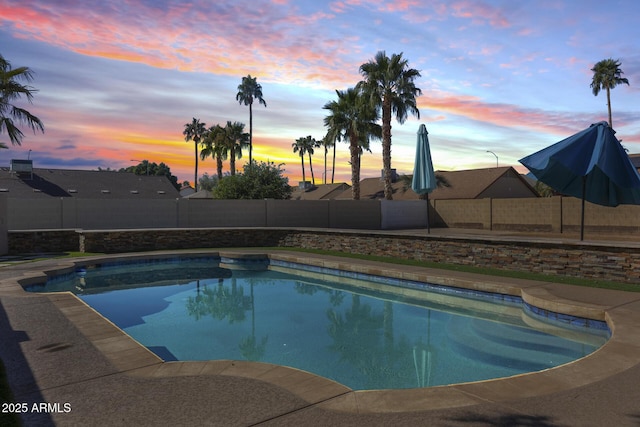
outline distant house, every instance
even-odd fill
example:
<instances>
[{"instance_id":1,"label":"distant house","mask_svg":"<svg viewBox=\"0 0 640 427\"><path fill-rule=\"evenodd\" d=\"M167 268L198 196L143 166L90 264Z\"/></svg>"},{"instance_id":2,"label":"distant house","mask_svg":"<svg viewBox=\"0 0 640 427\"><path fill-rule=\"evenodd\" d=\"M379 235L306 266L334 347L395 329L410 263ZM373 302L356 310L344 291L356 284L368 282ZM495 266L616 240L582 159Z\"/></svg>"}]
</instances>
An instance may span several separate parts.
<instances>
[{"instance_id":1,"label":"distant house","mask_svg":"<svg viewBox=\"0 0 640 427\"><path fill-rule=\"evenodd\" d=\"M74 170L62 169L30 168L26 162L10 167L0 167L0 194L6 194L9 199L24 198L72 198L95 199L159 199L178 198L180 194L166 176L155 176L137 175L126 172Z\"/></svg>"},{"instance_id":2,"label":"distant house","mask_svg":"<svg viewBox=\"0 0 640 427\"><path fill-rule=\"evenodd\" d=\"M195 190L190 184L186 183L182 185L179 191L180 196L182 197L186 197L195 193L196 192Z\"/></svg>"},{"instance_id":3,"label":"distant house","mask_svg":"<svg viewBox=\"0 0 640 427\"><path fill-rule=\"evenodd\" d=\"M308 188L296 187L291 196L291 200L326 200L335 198L351 188L347 183L337 183L335 184L322 184Z\"/></svg>"},{"instance_id":4,"label":"distant house","mask_svg":"<svg viewBox=\"0 0 640 427\"><path fill-rule=\"evenodd\" d=\"M640 173L640 154L630 154L629 157L633 166L634 166L639 173Z\"/></svg>"},{"instance_id":5,"label":"distant house","mask_svg":"<svg viewBox=\"0 0 640 427\"><path fill-rule=\"evenodd\" d=\"M454 171L436 171L436 173L446 180L450 186L437 188L428 195L431 200L443 199L471 199L494 198L515 198L538 197L537 191L512 167L503 167ZM360 189L361 199L384 199L384 182L379 178L368 178L360 181ZM420 197L410 188L410 181L403 181L400 176L392 185L394 200L415 200ZM349 190L340 195L338 199L351 199L351 191Z\"/></svg>"},{"instance_id":6,"label":"distant house","mask_svg":"<svg viewBox=\"0 0 640 427\"><path fill-rule=\"evenodd\" d=\"M211 191L205 190L198 190L200 191L194 192L183 197L187 199L213 199L213 194Z\"/></svg>"}]
</instances>

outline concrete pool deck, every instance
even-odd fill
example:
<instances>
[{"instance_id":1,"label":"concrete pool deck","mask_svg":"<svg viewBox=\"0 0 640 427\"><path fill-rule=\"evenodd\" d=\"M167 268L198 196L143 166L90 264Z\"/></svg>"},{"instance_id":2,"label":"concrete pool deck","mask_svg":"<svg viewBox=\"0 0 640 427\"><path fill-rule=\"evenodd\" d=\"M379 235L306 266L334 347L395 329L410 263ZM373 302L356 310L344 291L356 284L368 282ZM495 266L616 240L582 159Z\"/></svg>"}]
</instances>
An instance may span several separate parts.
<instances>
[{"instance_id":1,"label":"concrete pool deck","mask_svg":"<svg viewBox=\"0 0 640 427\"><path fill-rule=\"evenodd\" d=\"M375 274L385 274L458 286L521 295L529 303L553 311L607 321L613 333L609 342L590 356L558 368L497 380L421 389L376 391L354 391L334 382L302 371L268 364L232 361L190 362L164 362L71 294L34 294L24 292L18 282L42 277L43 272L71 266L75 260L51 259L12 265L0 269L0 357L5 365L16 403L27 403L28 411L22 416L26 425L242 425L401 425L484 426L488 425L567 426L640 426L640 294L486 276L283 251L277 251L276 256L282 259ZM210 251L214 253L265 253L257 248L249 251L226 249ZM93 257L100 260L121 255Z\"/></svg>"}]
</instances>

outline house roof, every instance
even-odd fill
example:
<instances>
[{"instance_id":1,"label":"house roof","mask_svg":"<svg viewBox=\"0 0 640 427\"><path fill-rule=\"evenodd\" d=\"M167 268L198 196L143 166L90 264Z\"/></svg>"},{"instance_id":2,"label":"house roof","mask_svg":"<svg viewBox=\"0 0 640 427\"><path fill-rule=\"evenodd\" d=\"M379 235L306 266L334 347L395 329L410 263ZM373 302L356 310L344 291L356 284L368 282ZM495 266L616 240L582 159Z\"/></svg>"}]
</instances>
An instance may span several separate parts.
<instances>
[{"instance_id":1,"label":"house roof","mask_svg":"<svg viewBox=\"0 0 640 427\"><path fill-rule=\"evenodd\" d=\"M200 190L184 196L183 197L183 198L194 199L212 199L213 195L211 191L205 190Z\"/></svg>"},{"instance_id":2,"label":"house roof","mask_svg":"<svg viewBox=\"0 0 640 427\"><path fill-rule=\"evenodd\" d=\"M486 193L500 180L504 178L514 178L520 183L524 192L530 192L532 198L538 195L532 187L512 166L503 167L454 171L436 171L436 174L445 179L451 185L447 187L439 187L429 194L429 199L472 199L486 197L500 197L499 195ZM384 198L384 184L381 178L366 178L360 182L360 189L361 199L375 199ZM410 188L410 180L406 184L400 177L396 182L392 183L394 200L415 200L420 197ZM342 193L338 198L342 199L351 198L351 191ZM505 193L505 197L511 196ZM499 193L499 189L494 190Z\"/></svg>"},{"instance_id":3,"label":"house roof","mask_svg":"<svg viewBox=\"0 0 640 427\"><path fill-rule=\"evenodd\" d=\"M638 170L640 171L640 154L629 154L629 157L633 166Z\"/></svg>"},{"instance_id":4,"label":"house roof","mask_svg":"<svg viewBox=\"0 0 640 427\"><path fill-rule=\"evenodd\" d=\"M318 185L306 190L299 187L296 187L292 193L291 198L293 200L322 200L333 199L352 187L345 183L335 183L333 184L324 184Z\"/></svg>"},{"instance_id":5,"label":"house roof","mask_svg":"<svg viewBox=\"0 0 640 427\"><path fill-rule=\"evenodd\" d=\"M155 176L137 175L126 172L53 169L46 169L34 168L32 173L19 173L13 172L7 167L1 167L0 172L0 194L5 193L11 198L69 197L80 198L115 198L119 199L128 198L144 198L149 199L174 198L179 197L179 193L166 176Z\"/></svg>"}]
</instances>

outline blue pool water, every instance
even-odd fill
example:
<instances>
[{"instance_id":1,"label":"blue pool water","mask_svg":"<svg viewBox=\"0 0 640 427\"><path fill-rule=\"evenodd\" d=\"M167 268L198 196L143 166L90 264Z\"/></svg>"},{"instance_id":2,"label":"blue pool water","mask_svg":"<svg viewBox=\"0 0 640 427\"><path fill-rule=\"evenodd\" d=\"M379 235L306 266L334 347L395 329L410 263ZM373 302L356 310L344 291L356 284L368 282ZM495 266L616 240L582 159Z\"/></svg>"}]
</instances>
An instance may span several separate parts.
<instances>
[{"instance_id":1,"label":"blue pool water","mask_svg":"<svg viewBox=\"0 0 640 427\"><path fill-rule=\"evenodd\" d=\"M379 277L372 283L363 282L359 277L331 277L324 271L297 271L274 265L268 269L244 270L226 268L215 258L176 259L97 266L80 270L72 274L50 278L46 285L32 286L27 290L44 292L70 290L138 341L166 360L208 360L225 359L261 361L303 369L334 380L355 390L423 387L497 378L554 367L586 356L604 344L610 334L603 322L591 322L588 328L571 326L532 314L519 299L479 293L473 295L459 290L436 287L430 291L410 289L426 285L407 282L401 297L395 292L402 283L389 284Z\"/></svg>"}]
</instances>

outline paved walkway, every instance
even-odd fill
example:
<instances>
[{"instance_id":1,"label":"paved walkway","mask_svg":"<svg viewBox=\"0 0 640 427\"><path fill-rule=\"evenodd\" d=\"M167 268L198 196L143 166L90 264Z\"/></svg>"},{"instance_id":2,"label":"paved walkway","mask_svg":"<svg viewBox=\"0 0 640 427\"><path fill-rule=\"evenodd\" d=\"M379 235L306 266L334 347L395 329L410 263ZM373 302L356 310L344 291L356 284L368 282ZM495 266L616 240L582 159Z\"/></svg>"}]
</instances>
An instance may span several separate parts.
<instances>
[{"instance_id":1,"label":"paved walkway","mask_svg":"<svg viewBox=\"0 0 640 427\"><path fill-rule=\"evenodd\" d=\"M483 276L404 266L372 264L363 261L279 251L272 256L332 267L387 274L521 295L530 303L551 310L608 321L613 331L612 339L599 350L586 358L562 367L506 379L423 389L355 392L337 383L297 370L261 363L230 361L194 362L163 362L70 294L43 295L25 293L16 281L39 281L44 271L67 266L73 261L52 259L11 265L0 269L0 356L8 372L16 403L27 403L28 411L23 417L25 425L100 426L216 425L225 426L268 425L286 426L315 425L551 426L640 426L640 294Z\"/></svg>"}]
</instances>

